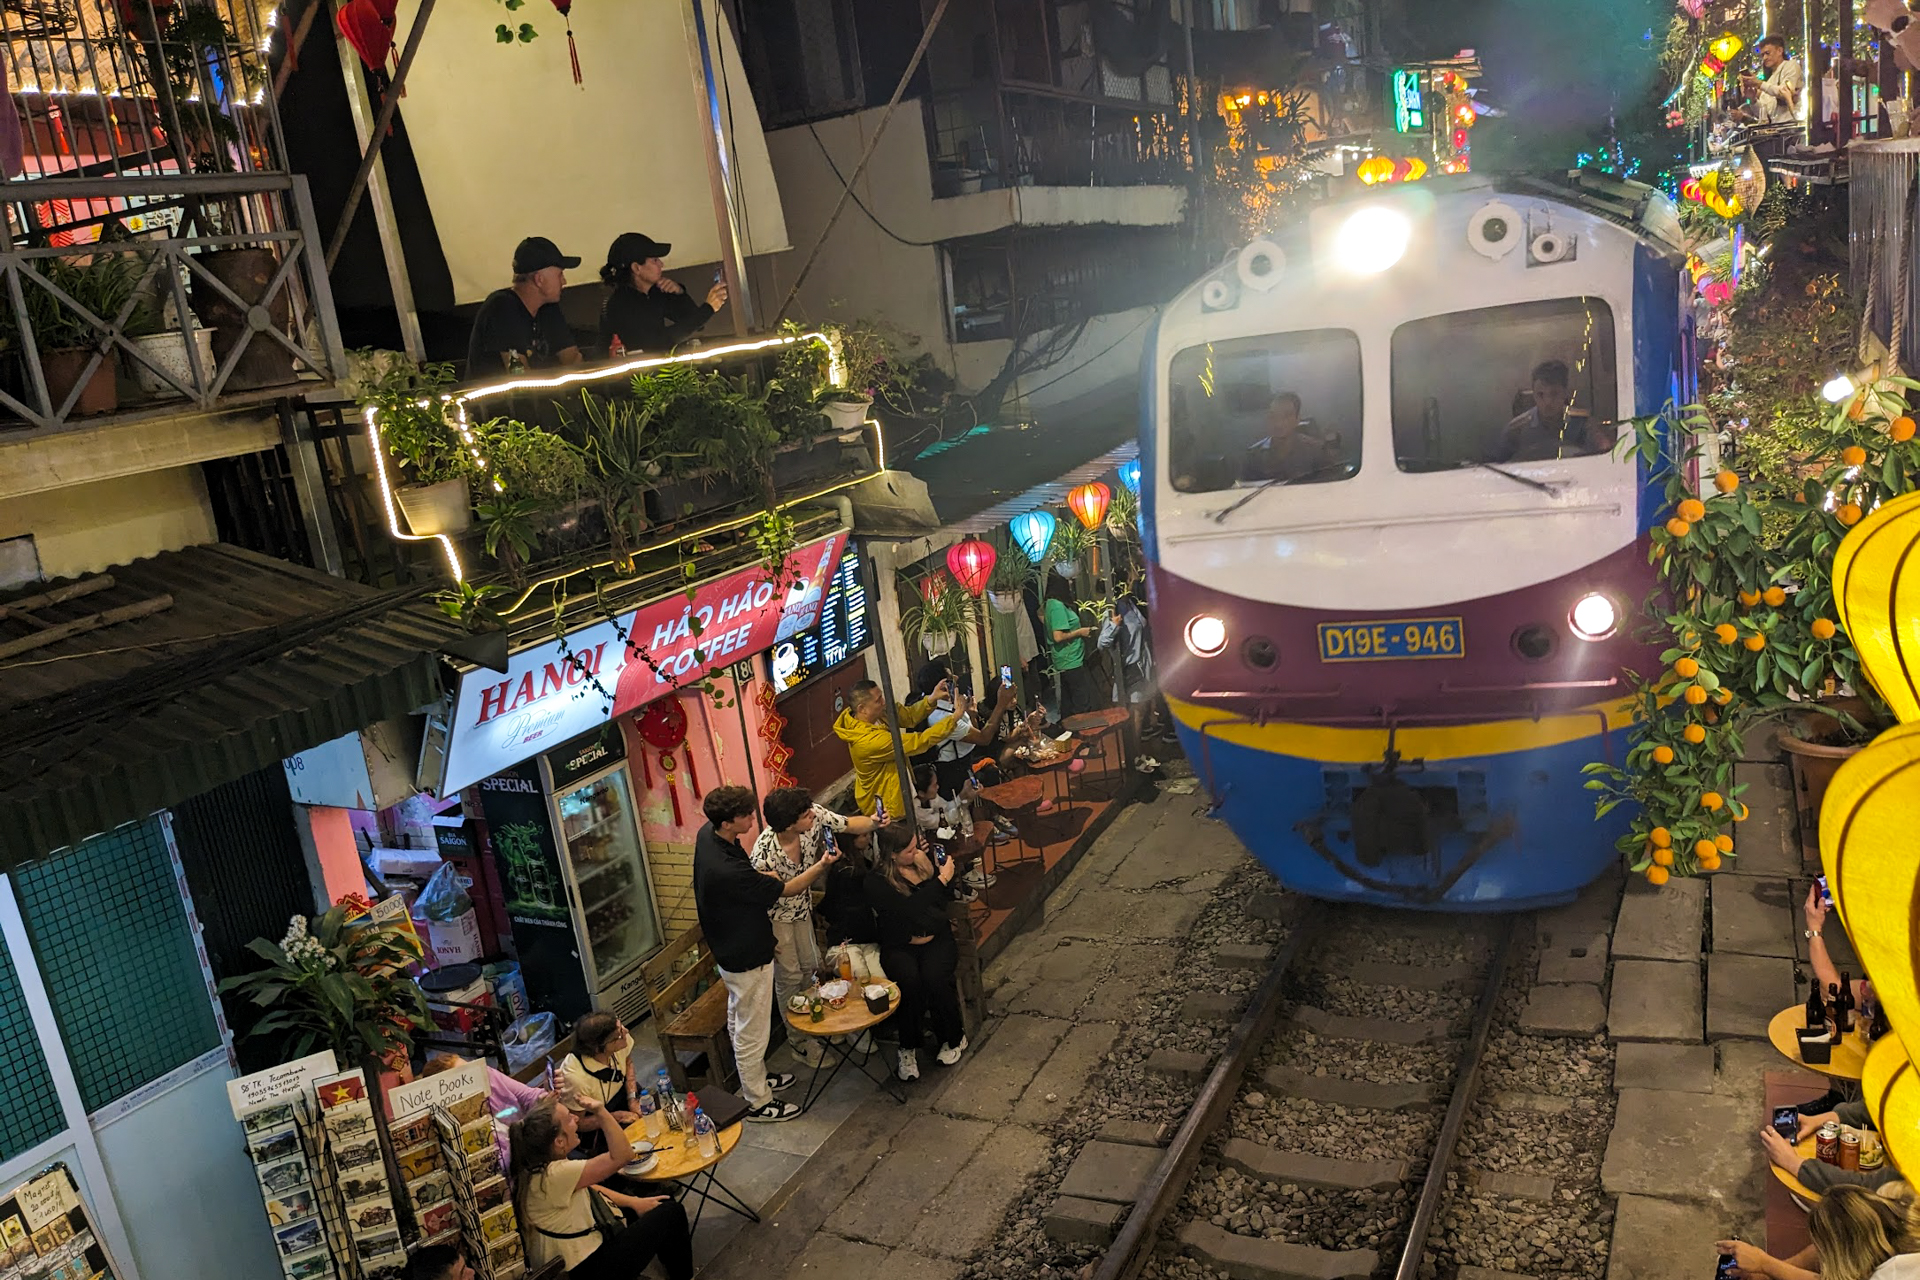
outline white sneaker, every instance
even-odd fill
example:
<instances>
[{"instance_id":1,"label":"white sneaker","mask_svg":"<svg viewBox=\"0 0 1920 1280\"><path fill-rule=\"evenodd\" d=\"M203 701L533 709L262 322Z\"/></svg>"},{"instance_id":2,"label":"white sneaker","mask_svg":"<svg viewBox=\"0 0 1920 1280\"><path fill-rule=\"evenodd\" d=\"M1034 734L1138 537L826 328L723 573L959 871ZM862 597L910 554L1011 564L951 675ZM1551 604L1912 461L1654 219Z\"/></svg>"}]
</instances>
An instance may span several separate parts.
<instances>
[{"instance_id":1,"label":"white sneaker","mask_svg":"<svg viewBox=\"0 0 1920 1280\"><path fill-rule=\"evenodd\" d=\"M951 1066L957 1063L968 1046L968 1042L964 1034L958 1044L942 1047L936 1055L937 1061L944 1066Z\"/></svg>"},{"instance_id":2,"label":"white sneaker","mask_svg":"<svg viewBox=\"0 0 1920 1280\"><path fill-rule=\"evenodd\" d=\"M997 882L997 876L985 874L977 867L968 872L964 878L966 884L977 889L992 888Z\"/></svg>"},{"instance_id":3,"label":"white sneaker","mask_svg":"<svg viewBox=\"0 0 1920 1280\"><path fill-rule=\"evenodd\" d=\"M852 1051L864 1058L872 1053L874 1048L874 1042L870 1032L862 1032L852 1046Z\"/></svg>"},{"instance_id":4,"label":"white sneaker","mask_svg":"<svg viewBox=\"0 0 1920 1280\"><path fill-rule=\"evenodd\" d=\"M916 1052L911 1049L901 1049L898 1055L898 1078L903 1081L916 1080L919 1076L919 1070Z\"/></svg>"}]
</instances>

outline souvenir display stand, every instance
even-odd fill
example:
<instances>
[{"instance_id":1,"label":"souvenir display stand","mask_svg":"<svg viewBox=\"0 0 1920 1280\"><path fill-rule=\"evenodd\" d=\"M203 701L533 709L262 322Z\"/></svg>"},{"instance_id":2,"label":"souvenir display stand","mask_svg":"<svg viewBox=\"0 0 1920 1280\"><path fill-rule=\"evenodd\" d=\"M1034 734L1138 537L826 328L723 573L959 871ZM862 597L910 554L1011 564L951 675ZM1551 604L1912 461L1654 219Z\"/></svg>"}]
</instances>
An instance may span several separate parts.
<instances>
[{"instance_id":1,"label":"souvenir display stand","mask_svg":"<svg viewBox=\"0 0 1920 1280\"><path fill-rule=\"evenodd\" d=\"M120 1273L95 1229L75 1178L64 1163L55 1162L0 1196L0 1274L11 1280L112 1280Z\"/></svg>"}]
</instances>

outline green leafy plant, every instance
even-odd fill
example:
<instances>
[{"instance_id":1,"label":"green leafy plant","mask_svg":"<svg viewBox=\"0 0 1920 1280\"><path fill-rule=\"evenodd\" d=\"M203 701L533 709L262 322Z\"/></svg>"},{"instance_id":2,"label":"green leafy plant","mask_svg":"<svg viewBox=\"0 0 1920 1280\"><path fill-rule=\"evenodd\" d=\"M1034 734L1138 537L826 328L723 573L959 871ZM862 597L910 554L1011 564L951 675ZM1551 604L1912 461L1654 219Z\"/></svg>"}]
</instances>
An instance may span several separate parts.
<instances>
[{"instance_id":1,"label":"green leafy plant","mask_svg":"<svg viewBox=\"0 0 1920 1280\"><path fill-rule=\"evenodd\" d=\"M617 562L629 562L631 550L641 538L647 525L645 496L660 477L655 410L637 400L620 398L601 399L583 390L579 415L561 411L566 428L584 452L586 489L603 510Z\"/></svg>"},{"instance_id":2,"label":"green leafy plant","mask_svg":"<svg viewBox=\"0 0 1920 1280\"><path fill-rule=\"evenodd\" d=\"M1036 568L1017 545L998 549L995 565L988 582L988 589L993 592L1005 594L1019 592L1037 580Z\"/></svg>"},{"instance_id":3,"label":"green leafy plant","mask_svg":"<svg viewBox=\"0 0 1920 1280\"><path fill-rule=\"evenodd\" d=\"M587 480L587 460L581 448L562 435L513 419L501 418L488 421L474 430L498 491L511 499L532 501L543 514L566 506L579 498Z\"/></svg>"},{"instance_id":4,"label":"green leafy plant","mask_svg":"<svg viewBox=\"0 0 1920 1280\"><path fill-rule=\"evenodd\" d=\"M517 42L522 44L529 43L538 38L538 33L530 23L522 22L516 24L500 23L495 26L495 36L497 43L508 44ZM506 12L515 13L524 6L525 0L499 0Z\"/></svg>"},{"instance_id":5,"label":"green leafy plant","mask_svg":"<svg viewBox=\"0 0 1920 1280\"><path fill-rule=\"evenodd\" d=\"M111 323L138 291L147 264L133 253L98 253L87 263L68 257L52 257L38 260L37 269L44 279L105 322ZM41 355L63 350L91 349L103 343L105 333L39 283L23 277L21 285L28 326ZM130 339L159 331L159 313L144 300L134 306L121 330ZM0 309L0 346L10 349L21 346L21 338L12 307Z\"/></svg>"},{"instance_id":6,"label":"green leafy plant","mask_svg":"<svg viewBox=\"0 0 1920 1280\"><path fill-rule=\"evenodd\" d=\"M776 592L783 593L791 587L795 579L795 567L790 557L798 544L794 522L786 512L769 507L756 522L753 535L760 562Z\"/></svg>"},{"instance_id":7,"label":"green leafy plant","mask_svg":"<svg viewBox=\"0 0 1920 1280\"><path fill-rule=\"evenodd\" d=\"M699 478L709 483L726 476L764 489L773 449L779 442L779 434L770 417L765 392L752 389L745 378L730 379L718 373L703 373L687 365L676 365L633 377L633 403L654 422L656 458L665 475L675 478Z\"/></svg>"},{"instance_id":8,"label":"green leafy plant","mask_svg":"<svg viewBox=\"0 0 1920 1280\"><path fill-rule=\"evenodd\" d=\"M357 399L362 407L374 409L383 445L413 483L429 485L455 479L472 479L479 471L479 461L448 417L445 395L457 379L452 363L430 362L417 365L408 360L369 352L359 352Z\"/></svg>"},{"instance_id":9,"label":"green leafy plant","mask_svg":"<svg viewBox=\"0 0 1920 1280\"><path fill-rule=\"evenodd\" d=\"M1114 488L1104 522L1109 535L1117 539L1132 541L1137 537L1138 500L1131 490L1122 485Z\"/></svg>"},{"instance_id":10,"label":"green leafy plant","mask_svg":"<svg viewBox=\"0 0 1920 1280\"><path fill-rule=\"evenodd\" d=\"M293 916L288 932L277 944L258 937L247 948L269 963L265 970L223 980L220 991L241 996L264 1012L245 1034L282 1038L289 1060L326 1048L353 1064L409 1051L414 1033L431 1026L426 997L404 971L424 957L422 945L409 930L346 922L346 907L336 906L314 920Z\"/></svg>"},{"instance_id":11,"label":"green leafy plant","mask_svg":"<svg viewBox=\"0 0 1920 1280\"><path fill-rule=\"evenodd\" d=\"M520 569L532 559L540 534L543 506L537 500L496 495L477 504L476 509L484 534L484 543L487 553L495 558L516 584L524 580Z\"/></svg>"},{"instance_id":12,"label":"green leafy plant","mask_svg":"<svg viewBox=\"0 0 1920 1280\"><path fill-rule=\"evenodd\" d=\"M901 611L900 626L903 638L909 646L927 648L927 641L937 638L957 637L975 622L975 602L944 569L918 579L902 579L902 585L919 603Z\"/></svg>"},{"instance_id":13,"label":"green leafy plant","mask_svg":"<svg viewBox=\"0 0 1920 1280\"><path fill-rule=\"evenodd\" d=\"M470 581L461 581L448 589L435 593L434 599L443 613L462 625L470 632L498 629L505 625L505 620L490 602L493 597L503 594L506 588L496 584L476 584Z\"/></svg>"}]
</instances>

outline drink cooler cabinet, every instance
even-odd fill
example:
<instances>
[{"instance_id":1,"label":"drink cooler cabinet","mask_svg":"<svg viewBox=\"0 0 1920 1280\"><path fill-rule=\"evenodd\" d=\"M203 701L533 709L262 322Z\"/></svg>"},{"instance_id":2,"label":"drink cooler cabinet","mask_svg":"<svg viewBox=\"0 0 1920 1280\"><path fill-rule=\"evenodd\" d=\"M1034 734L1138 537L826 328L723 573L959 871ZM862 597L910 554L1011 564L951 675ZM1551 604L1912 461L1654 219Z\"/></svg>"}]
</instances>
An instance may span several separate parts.
<instances>
[{"instance_id":1,"label":"drink cooler cabinet","mask_svg":"<svg viewBox=\"0 0 1920 1280\"><path fill-rule=\"evenodd\" d=\"M647 994L638 967L661 946L661 928L650 886L622 737L617 726L609 726L481 783L482 800L519 961L532 1006L560 1017L563 1028L591 1008L609 1009L630 1022L647 1008Z\"/></svg>"}]
</instances>

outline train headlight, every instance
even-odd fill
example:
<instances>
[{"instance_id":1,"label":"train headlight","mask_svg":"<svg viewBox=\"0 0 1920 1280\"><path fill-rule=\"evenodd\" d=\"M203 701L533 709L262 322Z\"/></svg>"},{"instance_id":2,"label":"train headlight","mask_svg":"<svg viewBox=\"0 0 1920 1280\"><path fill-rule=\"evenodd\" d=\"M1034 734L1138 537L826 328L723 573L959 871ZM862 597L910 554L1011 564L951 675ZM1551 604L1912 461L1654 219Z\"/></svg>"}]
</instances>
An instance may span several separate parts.
<instances>
[{"instance_id":1,"label":"train headlight","mask_svg":"<svg viewBox=\"0 0 1920 1280\"><path fill-rule=\"evenodd\" d=\"M1227 643L1226 627L1224 621L1214 616L1204 614L1193 617L1186 626L1184 636L1185 642L1190 651L1199 657L1213 657L1224 651Z\"/></svg>"},{"instance_id":2,"label":"train headlight","mask_svg":"<svg viewBox=\"0 0 1920 1280\"><path fill-rule=\"evenodd\" d=\"M1387 270L1399 262L1409 247L1413 225L1405 215L1392 209L1377 206L1359 210L1349 217L1336 233L1334 247L1335 258L1343 269L1358 275L1373 275Z\"/></svg>"},{"instance_id":3,"label":"train headlight","mask_svg":"<svg viewBox=\"0 0 1920 1280\"><path fill-rule=\"evenodd\" d=\"M1619 609L1612 599L1602 593L1590 593L1577 600L1569 614L1569 625L1576 637L1586 641L1601 641L1614 634L1619 625Z\"/></svg>"}]
</instances>

